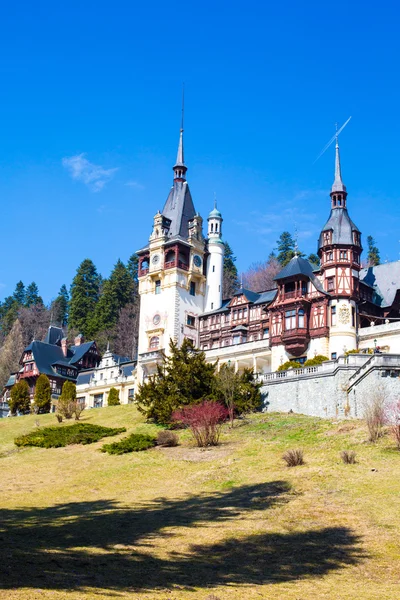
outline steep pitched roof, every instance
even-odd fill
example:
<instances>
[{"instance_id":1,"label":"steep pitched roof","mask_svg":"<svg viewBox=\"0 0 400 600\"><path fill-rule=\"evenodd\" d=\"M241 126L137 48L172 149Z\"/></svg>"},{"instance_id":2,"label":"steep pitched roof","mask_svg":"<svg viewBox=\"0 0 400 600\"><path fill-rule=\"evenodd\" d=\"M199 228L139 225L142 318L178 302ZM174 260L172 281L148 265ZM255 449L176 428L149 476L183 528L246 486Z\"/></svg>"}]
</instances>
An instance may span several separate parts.
<instances>
[{"instance_id":1,"label":"steep pitched roof","mask_svg":"<svg viewBox=\"0 0 400 600\"><path fill-rule=\"evenodd\" d=\"M187 238L189 229L188 224L195 216L196 213L187 181L175 180L162 211L163 216L171 220L171 223L169 231L169 237L177 236L178 235Z\"/></svg>"},{"instance_id":2,"label":"steep pitched roof","mask_svg":"<svg viewBox=\"0 0 400 600\"><path fill-rule=\"evenodd\" d=\"M297 275L305 275L310 278L313 276L313 269L309 261L299 256L294 256L281 270L274 278L276 281Z\"/></svg>"},{"instance_id":3,"label":"steep pitched roof","mask_svg":"<svg viewBox=\"0 0 400 600\"><path fill-rule=\"evenodd\" d=\"M61 342L61 341L65 336L63 329L59 327L54 326L50 326L48 329L44 342L48 344L57 344Z\"/></svg>"},{"instance_id":4,"label":"steep pitched roof","mask_svg":"<svg viewBox=\"0 0 400 600\"><path fill-rule=\"evenodd\" d=\"M395 262L384 263L379 265L361 269L360 274L360 280L374 289L374 293L373 302L379 306L388 307L392 305L394 301L397 292L400 288L400 261L393 261Z\"/></svg>"},{"instance_id":5,"label":"steep pitched roof","mask_svg":"<svg viewBox=\"0 0 400 600\"><path fill-rule=\"evenodd\" d=\"M353 232L361 232L351 219L346 208L337 208L332 208L328 220L322 230L319 239L318 247L321 248L324 244L324 238L323 233L327 231L332 231L332 244L345 245L354 245L354 239Z\"/></svg>"},{"instance_id":6,"label":"steep pitched roof","mask_svg":"<svg viewBox=\"0 0 400 600\"><path fill-rule=\"evenodd\" d=\"M70 360L70 364L74 365L75 364L86 354L95 343L94 341L89 341L91 342L86 342L77 346L72 346L68 349L73 353L73 355Z\"/></svg>"},{"instance_id":7,"label":"steep pitched roof","mask_svg":"<svg viewBox=\"0 0 400 600\"><path fill-rule=\"evenodd\" d=\"M298 256L294 256L276 276L273 280L280 280L298 275L303 275L307 277L318 291L326 295L330 295L323 289L323 287L321 283L314 273L313 268L309 261L303 258Z\"/></svg>"}]
</instances>

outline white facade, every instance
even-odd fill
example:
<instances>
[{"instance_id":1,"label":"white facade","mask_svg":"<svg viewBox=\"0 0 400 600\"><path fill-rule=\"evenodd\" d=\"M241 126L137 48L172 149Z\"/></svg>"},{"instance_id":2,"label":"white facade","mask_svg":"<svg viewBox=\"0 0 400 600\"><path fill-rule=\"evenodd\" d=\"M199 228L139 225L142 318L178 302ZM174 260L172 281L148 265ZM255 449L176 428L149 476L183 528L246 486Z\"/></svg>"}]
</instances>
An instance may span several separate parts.
<instances>
[{"instance_id":1,"label":"white facade","mask_svg":"<svg viewBox=\"0 0 400 600\"><path fill-rule=\"evenodd\" d=\"M137 375L134 361L126 362L122 362L107 349L98 367L87 371L83 371L79 374L76 389L78 399L85 404L86 408L99 408L108 405L107 399L109 392L112 387L116 388L119 393L119 400L121 404L127 404L133 402L135 393Z\"/></svg>"}]
</instances>

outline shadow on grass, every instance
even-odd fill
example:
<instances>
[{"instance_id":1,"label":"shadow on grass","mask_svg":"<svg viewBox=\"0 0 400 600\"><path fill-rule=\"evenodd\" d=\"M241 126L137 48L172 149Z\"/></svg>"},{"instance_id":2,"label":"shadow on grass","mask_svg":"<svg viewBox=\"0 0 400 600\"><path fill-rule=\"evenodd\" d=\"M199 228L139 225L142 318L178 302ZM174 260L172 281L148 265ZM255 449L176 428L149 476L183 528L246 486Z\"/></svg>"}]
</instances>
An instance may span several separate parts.
<instances>
[{"instance_id":1,"label":"shadow on grass","mask_svg":"<svg viewBox=\"0 0 400 600\"><path fill-rule=\"evenodd\" d=\"M289 485L281 480L265 484L239 487L224 493L205 494L177 500L161 498L150 504L129 508L110 501L99 501L63 504L48 508L9 510L0 510L0 589L16 588L69 589L97 588L112 590L147 590L180 587L191 588L227 585L275 583L310 576L319 576L358 562L363 556L358 539L350 530L343 528L331 528L301 533L275 534L256 534L245 538L229 539L217 544L192 545L186 553L171 553L168 559L152 555L152 536L174 536L168 528L183 527L189 528L186 534L190 538L190 527L212 527L213 523L231 520L250 511L267 509L279 503L288 501Z\"/></svg>"}]
</instances>

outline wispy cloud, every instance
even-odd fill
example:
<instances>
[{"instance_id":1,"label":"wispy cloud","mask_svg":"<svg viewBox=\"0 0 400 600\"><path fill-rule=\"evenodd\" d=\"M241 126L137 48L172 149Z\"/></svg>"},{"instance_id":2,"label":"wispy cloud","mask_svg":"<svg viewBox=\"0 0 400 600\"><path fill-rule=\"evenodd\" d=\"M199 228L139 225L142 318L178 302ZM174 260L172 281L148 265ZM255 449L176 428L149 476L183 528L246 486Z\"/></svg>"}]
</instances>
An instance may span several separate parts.
<instances>
[{"instance_id":1,"label":"wispy cloud","mask_svg":"<svg viewBox=\"0 0 400 600\"><path fill-rule=\"evenodd\" d=\"M77 155L63 158L62 161L63 166L67 169L74 180L80 181L87 185L92 192L100 192L106 184L111 180L118 168L114 168L106 169L100 165L97 165L91 162L85 157L85 152Z\"/></svg>"},{"instance_id":2,"label":"wispy cloud","mask_svg":"<svg viewBox=\"0 0 400 600\"><path fill-rule=\"evenodd\" d=\"M134 180L130 180L125 183L126 186L137 189L137 190L141 190L145 189L145 186L138 182Z\"/></svg>"},{"instance_id":3,"label":"wispy cloud","mask_svg":"<svg viewBox=\"0 0 400 600\"><path fill-rule=\"evenodd\" d=\"M267 245L271 245L271 238L279 235L285 230L289 231L299 239L306 239L317 235L320 228L318 223L316 223L316 215L309 210L309 203L323 196L324 192L321 190L303 190L294 194L291 198L279 201L270 202L268 212L253 211L249 214L250 219L243 221L236 221L236 223L258 238Z\"/></svg>"}]
</instances>

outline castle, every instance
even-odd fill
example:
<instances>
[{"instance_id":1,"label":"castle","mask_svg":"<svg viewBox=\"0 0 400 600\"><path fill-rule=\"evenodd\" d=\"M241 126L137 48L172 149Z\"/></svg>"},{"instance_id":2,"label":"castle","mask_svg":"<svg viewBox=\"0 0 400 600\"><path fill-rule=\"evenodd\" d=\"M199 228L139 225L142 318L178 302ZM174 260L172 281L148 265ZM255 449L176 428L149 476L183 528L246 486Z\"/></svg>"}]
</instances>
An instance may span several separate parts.
<instances>
[{"instance_id":1,"label":"castle","mask_svg":"<svg viewBox=\"0 0 400 600\"><path fill-rule=\"evenodd\" d=\"M149 243L139 250L139 290L141 303L138 360L138 383L152 374L162 351L168 354L170 338L179 344L187 337L206 353L207 360L221 363L230 361L238 370L249 366L262 375L276 370L281 363L293 359L301 363L318 354L333 360L358 348L368 349L371 340L359 334L372 323L395 323L400 317L400 261L362 269L361 264L361 233L348 214L347 191L342 178L338 138L335 150L335 175L330 194L330 214L320 233L318 247L320 266L317 270L304 258L296 255L276 276L276 288L257 293L241 288L232 298L224 299L222 295L224 248L222 240L222 215L215 205L207 219L207 237L203 235L203 220L195 209L186 176L187 168L184 160L183 133L181 129L172 187L162 211L155 215ZM400 342L396 333L378 345L389 347L390 351L400 351Z\"/></svg>"}]
</instances>

